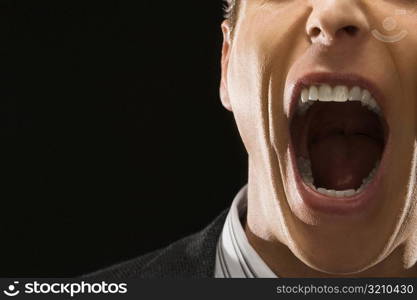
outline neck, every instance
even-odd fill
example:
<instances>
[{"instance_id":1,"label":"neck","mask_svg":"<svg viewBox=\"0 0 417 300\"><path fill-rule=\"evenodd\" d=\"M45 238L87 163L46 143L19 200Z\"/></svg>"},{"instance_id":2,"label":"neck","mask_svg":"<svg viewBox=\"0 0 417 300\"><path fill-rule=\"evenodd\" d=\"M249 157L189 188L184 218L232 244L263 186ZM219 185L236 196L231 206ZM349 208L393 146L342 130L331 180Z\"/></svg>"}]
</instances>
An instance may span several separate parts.
<instances>
[{"instance_id":1,"label":"neck","mask_svg":"<svg viewBox=\"0 0 417 300\"><path fill-rule=\"evenodd\" d=\"M309 267L300 260L283 244L279 242L270 242L258 237L250 228L247 221L245 227L245 232L250 244L274 273L279 277L283 278L288 277L331 278L348 278L371 277L414 277L417 275L417 271L416 267L408 269L404 268L402 261L404 247L399 247L387 258L376 266L359 273L345 275L331 274L320 272Z\"/></svg>"},{"instance_id":2,"label":"neck","mask_svg":"<svg viewBox=\"0 0 417 300\"><path fill-rule=\"evenodd\" d=\"M283 278L287 277L330 278L347 278L370 277L417 277L417 264L408 267L404 262L404 257L406 257L406 247L401 245L394 250L386 259L374 266L364 271L352 274L331 274L318 271L310 267L297 258L288 247L284 244L285 238L284 230L280 227L281 223L276 221L278 218L272 215L265 215L260 208L262 207L262 203L258 202L255 203L250 200L251 192L249 188L248 201L248 210L244 225L245 233L250 244L272 271L279 277ZM274 227L274 230L269 230L270 225ZM268 212L274 211L270 206Z\"/></svg>"}]
</instances>

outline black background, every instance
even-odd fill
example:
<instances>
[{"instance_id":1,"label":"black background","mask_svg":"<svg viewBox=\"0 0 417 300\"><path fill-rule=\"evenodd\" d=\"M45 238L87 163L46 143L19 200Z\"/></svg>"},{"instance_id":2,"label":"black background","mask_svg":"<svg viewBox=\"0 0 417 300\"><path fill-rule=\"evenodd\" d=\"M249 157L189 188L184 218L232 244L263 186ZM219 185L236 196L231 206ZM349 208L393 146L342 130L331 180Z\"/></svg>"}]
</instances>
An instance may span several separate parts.
<instances>
[{"instance_id":1,"label":"black background","mask_svg":"<svg viewBox=\"0 0 417 300\"><path fill-rule=\"evenodd\" d=\"M246 155L231 114L221 106L218 93L220 67L222 0L190 1L125 0L121 1L5 1L1 0L0 11L1 56L0 113L1 158L0 163L1 208L0 227L0 277L45 276L76 276L148 252L201 229L230 204L235 194L246 181Z\"/></svg>"}]
</instances>

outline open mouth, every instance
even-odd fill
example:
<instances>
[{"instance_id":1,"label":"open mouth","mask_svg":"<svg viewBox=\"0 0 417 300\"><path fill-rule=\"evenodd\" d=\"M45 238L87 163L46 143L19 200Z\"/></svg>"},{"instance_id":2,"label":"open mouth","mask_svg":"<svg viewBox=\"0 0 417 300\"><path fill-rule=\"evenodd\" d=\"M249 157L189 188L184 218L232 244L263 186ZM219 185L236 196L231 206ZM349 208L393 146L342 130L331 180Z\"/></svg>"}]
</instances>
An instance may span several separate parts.
<instances>
[{"instance_id":1,"label":"open mouth","mask_svg":"<svg viewBox=\"0 0 417 300\"><path fill-rule=\"evenodd\" d=\"M387 143L388 127L376 97L371 90L363 86L339 82L333 85L325 82L309 84L303 83L297 90L294 112L290 122L290 129L293 154L295 161L297 176L302 182L303 193L313 202L315 197L318 202L329 201L336 203L349 203L348 199L357 201L373 185L381 165Z\"/></svg>"}]
</instances>

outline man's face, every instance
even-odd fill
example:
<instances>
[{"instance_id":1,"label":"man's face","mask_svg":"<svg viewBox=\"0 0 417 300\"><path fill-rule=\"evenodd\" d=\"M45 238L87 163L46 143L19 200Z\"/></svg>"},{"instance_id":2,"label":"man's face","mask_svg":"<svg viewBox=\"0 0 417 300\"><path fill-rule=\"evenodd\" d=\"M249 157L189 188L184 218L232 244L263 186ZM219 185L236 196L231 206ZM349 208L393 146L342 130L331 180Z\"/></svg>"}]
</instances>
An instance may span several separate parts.
<instances>
[{"instance_id":1,"label":"man's face","mask_svg":"<svg viewBox=\"0 0 417 300\"><path fill-rule=\"evenodd\" d=\"M233 38L229 38L226 22L223 27L225 41L223 50L221 95L224 105L233 111L241 135L249 155L249 199L248 222L262 239L284 243L304 263L317 270L338 274L356 273L369 268L385 259L396 249L404 249L401 254L406 266L414 264L417 257L415 232L417 228L416 197L416 177L417 30L417 1L397 0L242 0Z\"/></svg>"}]
</instances>

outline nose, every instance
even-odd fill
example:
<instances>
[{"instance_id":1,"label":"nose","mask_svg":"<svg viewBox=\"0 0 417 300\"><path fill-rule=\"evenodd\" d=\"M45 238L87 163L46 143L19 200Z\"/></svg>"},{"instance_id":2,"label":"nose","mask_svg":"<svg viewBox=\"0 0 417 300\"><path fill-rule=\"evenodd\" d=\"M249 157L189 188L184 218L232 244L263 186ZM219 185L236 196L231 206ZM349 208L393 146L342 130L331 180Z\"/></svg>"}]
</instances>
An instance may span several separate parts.
<instances>
[{"instance_id":1,"label":"nose","mask_svg":"<svg viewBox=\"0 0 417 300\"><path fill-rule=\"evenodd\" d=\"M310 0L312 11L307 22L306 29L308 36L312 44L321 44L326 46L330 46L340 40L356 40L367 35L370 31L369 25L367 19L358 2L359 0Z\"/></svg>"}]
</instances>

